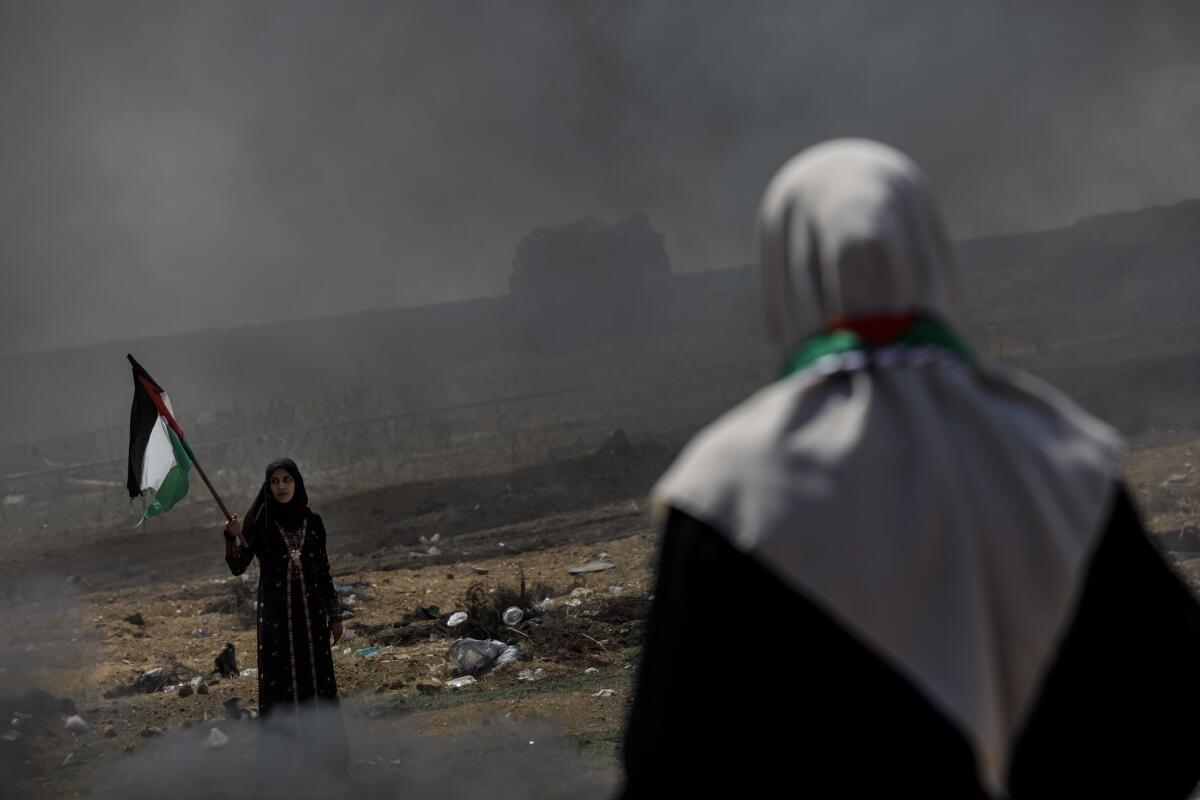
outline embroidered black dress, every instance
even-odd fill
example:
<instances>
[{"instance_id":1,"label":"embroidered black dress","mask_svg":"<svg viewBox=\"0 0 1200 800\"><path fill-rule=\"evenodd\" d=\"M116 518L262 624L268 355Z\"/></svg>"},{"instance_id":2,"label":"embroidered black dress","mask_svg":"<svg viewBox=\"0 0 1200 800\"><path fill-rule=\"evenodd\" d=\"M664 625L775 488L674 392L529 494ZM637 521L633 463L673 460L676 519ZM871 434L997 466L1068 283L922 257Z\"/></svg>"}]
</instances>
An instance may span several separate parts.
<instances>
[{"instance_id":1,"label":"embroidered black dress","mask_svg":"<svg viewBox=\"0 0 1200 800\"><path fill-rule=\"evenodd\" d=\"M240 547L236 541L227 541L226 559L233 574L241 575L256 556L259 560L260 572L257 619L259 698L260 715L266 716L276 710L276 706L288 707L315 698L337 701L337 690L330 645L329 620L340 618L340 608L330 575L326 547L326 531L319 515L308 511L298 530L289 531L273 520L272 529L249 538L248 546Z\"/></svg>"},{"instance_id":2,"label":"embroidered black dress","mask_svg":"<svg viewBox=\"0 0 1200 800\"><path fill-rule=\"evenodd\" d=\"M341 608L331 577L326 547L326 530L320 516L307 507L307 496L298 468L288 458L269 464L262 491L247 513L243 532L247 545L241 546L235 538L226 533L226 560L233 575L241 575L256 557L260 568L257 609L258 705L261 719L278 727L289 716L299 719L301 711L323 712L320 723L321 756L335 763L345 763L345 738L338 708L338 694L331 650L330 622L340 620ZM280 466L292 474L296 487L292 500L285 505L273 500L268 484L271 473Z\"/></svg>"}]
</instances>

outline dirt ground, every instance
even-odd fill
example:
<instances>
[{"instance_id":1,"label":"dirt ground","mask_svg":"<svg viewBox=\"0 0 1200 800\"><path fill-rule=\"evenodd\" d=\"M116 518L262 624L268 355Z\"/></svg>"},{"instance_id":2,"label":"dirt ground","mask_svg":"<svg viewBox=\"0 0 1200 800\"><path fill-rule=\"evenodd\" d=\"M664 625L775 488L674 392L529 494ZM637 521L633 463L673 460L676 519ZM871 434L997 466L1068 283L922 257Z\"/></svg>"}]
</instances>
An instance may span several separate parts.
<instances>
[{"instance_id":1,"label":"dirt ground","mask_svg":"<svg viewBox=\"0 0 1200 800\"><path fill-rule=\"evenodd\" d=\"M445 784L487 774L513 791L489 790L489 797L522 795L603 797L619 782L618 750L646 611L652 599L655 540L643 495L671 456L661 448L639 448L619 456L596 456L482 477L398 486L324 499L317 485L309 491L328 528L333 572L353 615L344 622L351 638L335 646L335 664L352 752L350 797L391 796L421 773ZM48 527L43 540L6 543L6 562L0 570L9 613L0 628L0 699L7 695L11 719L0 720L0 766L9 776L0 787L0 797L241 796L235 789L198 790L204 779L189 772L145 772L133 790L114 791L114 775L185 760L198 776L246 768L250 723L231 718L228 700L254 709L256 678L213 676L213 658L232 642L242 670L254 667L255 635L246 606L257 577L232 578L225 567L217 520L210 527L131 531L126 525L64 530ZM1132 443L1125 472L1155 538L1196 591L1200 588L1200 434L1159 434ZM446 649L462 632L497 635L524 650L524 660L481 675L476 684L453 690L445 660ZM523 578L528 606L552 597L550 605L513 627L482 631L478 604L503 605L518 593ZM113 690L160 666L173 675L166 690L112 697ZM90 730L76 734L65 727L70 707L54 704L68 699ZM445 615L468 608L477 603L469 624L447 628ZM573 577L568 570L601 559L613 567ZM214 728L229 739L222 749L203 747ZM522 673L538 671L538 680L521 680ZM374 646L380 649L369 656L354 651Z\"/></svg>"}]
</instances>

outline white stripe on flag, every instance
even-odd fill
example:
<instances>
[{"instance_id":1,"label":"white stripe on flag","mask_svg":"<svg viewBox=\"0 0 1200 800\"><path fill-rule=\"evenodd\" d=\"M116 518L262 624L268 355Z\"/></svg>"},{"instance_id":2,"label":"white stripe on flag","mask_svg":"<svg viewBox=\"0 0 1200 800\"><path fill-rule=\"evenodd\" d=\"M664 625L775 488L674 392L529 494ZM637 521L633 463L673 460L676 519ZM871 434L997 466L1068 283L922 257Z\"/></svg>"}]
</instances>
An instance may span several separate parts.
<instances>
[{"instance_id":1,"label":"white stripe on flag","mask_svg":"<svg viewBox=\"0 0 1200 800\"><path fill-rule=\"evenodd\" d=\"M141 483L141 490L153 489L158 490L170 469L176 465L173 449L168 433L167 422L160 415L150 435L143 458L143 469Z\"/></svg>"}]
</instances>

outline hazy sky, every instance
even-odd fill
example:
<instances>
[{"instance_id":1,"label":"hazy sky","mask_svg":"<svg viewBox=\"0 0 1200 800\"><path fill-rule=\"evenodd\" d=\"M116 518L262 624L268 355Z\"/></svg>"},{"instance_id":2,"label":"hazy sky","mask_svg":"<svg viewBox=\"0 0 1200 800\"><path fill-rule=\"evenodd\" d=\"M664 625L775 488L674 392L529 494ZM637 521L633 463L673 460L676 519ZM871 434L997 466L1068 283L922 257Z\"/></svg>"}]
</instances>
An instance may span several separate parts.
<instances>
[{"instance_id":1,"label":"hazy sky","mask_svg":"<svg viewBox=\"0 0 1200 800\"><path fill-rule=\"evenodd\" d=\"M643 210L664 233L676 269L712 268L747 262L754 205L772 170L801 147L840 134L876 137L906 149L928 168L956 237L1064 225L1083 215L1200 197L1200 15L1185 3L851 2L430 0L426 2L221 2L0 0L0 353L507 292L511 251L530 228L591 215L612 219Z\"/></svg>"}]
</instances>

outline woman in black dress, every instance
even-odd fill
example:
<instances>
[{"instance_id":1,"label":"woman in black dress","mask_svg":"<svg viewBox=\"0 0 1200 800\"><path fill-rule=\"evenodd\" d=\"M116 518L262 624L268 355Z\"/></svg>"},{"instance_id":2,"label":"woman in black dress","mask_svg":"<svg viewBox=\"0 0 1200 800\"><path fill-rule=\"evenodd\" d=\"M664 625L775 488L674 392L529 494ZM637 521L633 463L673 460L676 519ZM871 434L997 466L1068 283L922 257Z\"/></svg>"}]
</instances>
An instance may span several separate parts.
<instances>
[{"instance_id":1,"label":"woman in black dress","mask_svg":"<svg viewBox=\"0 0 1200 800\"><path fill-rule=\"evenodd\" d=\"M258 703L261 718L277 725L290 715L299 720L302 711L327 711L336 718L336 728L342 728L337 711L338 695L331 648L342 636L340 604L331 579L326 546L326 531L321 518L308 507L308 498L301 473L293 461L284 457L266 466L264 483L246 515L244 526L235 516L225 529L227 563L233 575L241 575L255 557L259 562L260 574L257 601ZM336 763L345 761L344 733L328 736L330 725L322 718L319 755ZM304 735L299 738L312 741L314 736ZM297 731L305 734L304 724Z\"/></svg>"}]
</instances>

